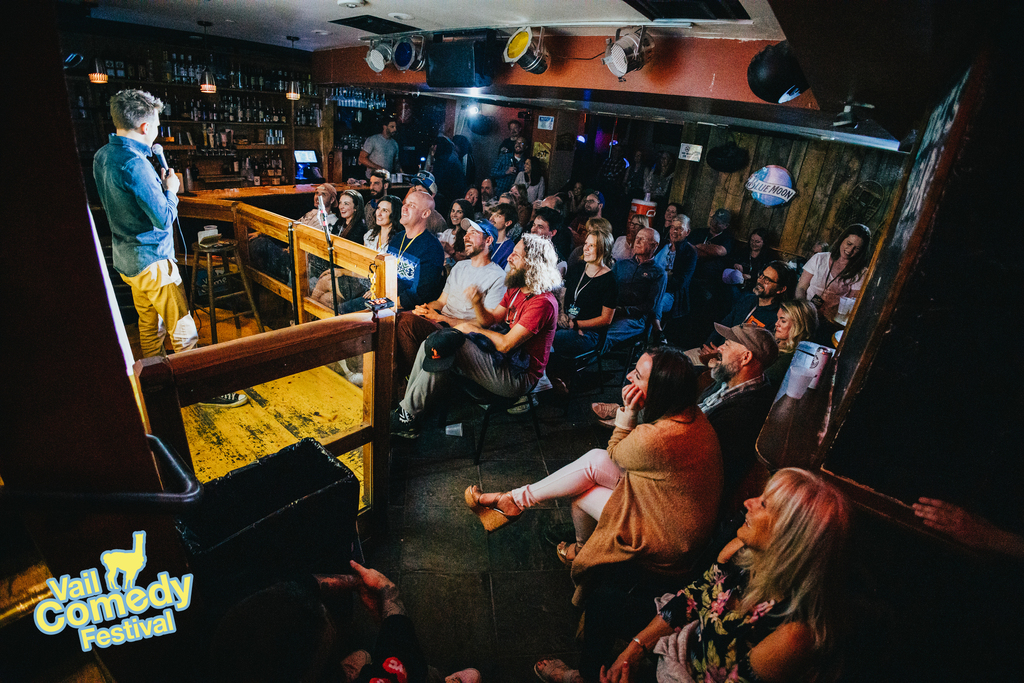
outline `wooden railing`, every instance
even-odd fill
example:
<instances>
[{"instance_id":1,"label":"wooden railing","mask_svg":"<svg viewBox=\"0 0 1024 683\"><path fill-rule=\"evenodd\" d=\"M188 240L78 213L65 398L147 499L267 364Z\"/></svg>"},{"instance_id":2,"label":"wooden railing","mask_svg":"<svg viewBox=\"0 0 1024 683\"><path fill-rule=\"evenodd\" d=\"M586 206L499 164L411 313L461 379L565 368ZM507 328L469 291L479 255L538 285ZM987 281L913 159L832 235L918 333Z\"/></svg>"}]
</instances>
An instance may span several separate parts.
<instances>
[{"instance_id":1,"label":"wooden railing","mask_svg":"<svg viewBox=\"0 0 1024 683\"><path fill-rule=\"evenodd\" d=\"M297 304L297 319L302 324L159 358L144 359L134 365L145 406L148 430L171 444L194 471L181 409L204 400L338 361L363 353L363 423L323 444L333 454L340 455L363 446L364 485L369 511L377 523L385 512L390 444L390 414L395 342L395 315L389 310L376 315L366 311L338 316L306 295L308 254L329 258L323 232L240 202L210 201L181 203L178 215L203 220L232 221L240 250L245 253L250 230L290 243L295 275L292 286L246 265L249 277L277 295ZM396 259L336 236L333 241L334 263L359 277L372 277L373 295L397 301Z\"/></svg>"}]
</instances>

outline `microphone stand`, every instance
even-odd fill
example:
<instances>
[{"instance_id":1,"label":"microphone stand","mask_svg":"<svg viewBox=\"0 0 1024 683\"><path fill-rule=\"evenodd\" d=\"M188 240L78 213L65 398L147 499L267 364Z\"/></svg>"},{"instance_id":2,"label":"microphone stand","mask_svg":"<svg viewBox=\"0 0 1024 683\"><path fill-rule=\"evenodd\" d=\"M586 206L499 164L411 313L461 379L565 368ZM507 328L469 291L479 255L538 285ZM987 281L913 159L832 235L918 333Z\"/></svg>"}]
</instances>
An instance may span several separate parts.
<instances>
[{"instance_id":1,"label":"microphone stand","mask_svg":"<svg viewBox=\"0 0 1024 683\"><path fill-rule=\"evenodd\" d=\"M327 245L329 260L328 270L330 276L332 291L333 310L335 315L339 315L339 306L336 277L333 271L334 267L333 259L334 253L330 230L326 222L327 214L323 201L322 196L318 196L319 207L318 214L319 219L324 232Z\"/></svg>"}]
</instances>

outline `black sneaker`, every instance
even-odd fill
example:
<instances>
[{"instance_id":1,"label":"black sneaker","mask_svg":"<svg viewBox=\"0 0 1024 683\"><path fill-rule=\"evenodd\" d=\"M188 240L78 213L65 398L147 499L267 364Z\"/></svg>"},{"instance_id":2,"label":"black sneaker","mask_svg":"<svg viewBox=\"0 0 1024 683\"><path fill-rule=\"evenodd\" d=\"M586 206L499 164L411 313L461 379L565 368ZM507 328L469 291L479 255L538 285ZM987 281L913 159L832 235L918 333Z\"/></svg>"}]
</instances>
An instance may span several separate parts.
<instances>
[{"instance_id":1,"label":"black sneaker","mask_svg":"<svg viewBox=\"0 0 1024 683\"><path fill-rule=\"evenodd\" d=\"M400 438L409 439L417 439L420 435L420 428L415 417L408 413L402 407L398 407L394 413L391 430L392 435Z\"/></svg>"},{"instance_id":2,"label":"black sneaker","mask_svg":"<svg viewBox=\"0 0 1024 683\"><path fill-rule=\"evenodd\" d=\"M244 405L250 400L245 393L237 392L239 393L227 393L223 395L212 398L208 400L199 402L200 405L204 405L220 407L236 407Z\"/></svg>"}]
</instances>

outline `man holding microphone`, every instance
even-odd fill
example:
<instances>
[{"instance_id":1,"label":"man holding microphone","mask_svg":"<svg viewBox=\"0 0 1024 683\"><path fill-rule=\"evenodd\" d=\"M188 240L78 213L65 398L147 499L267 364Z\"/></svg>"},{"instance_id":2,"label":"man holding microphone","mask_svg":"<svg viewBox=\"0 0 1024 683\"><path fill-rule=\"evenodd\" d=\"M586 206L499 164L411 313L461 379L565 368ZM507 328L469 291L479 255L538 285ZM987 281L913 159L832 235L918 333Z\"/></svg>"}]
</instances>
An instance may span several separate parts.
<instances>
[{"instance_id":1,"label":"man holding microphone","mask_svg":"<svg viewBox=\"0 0 1024 683\"><path fill-rule=\"evenodd\" d=\"M110 99L110 111L116 131L94 157L93 171L100 198L106 211L113 238L113 264L123 279L131 287L134 304L139 316L139 332L143 358L165 354L164 341L169 330L175 352L189 350L198 343L198 333L183 290L181 276L175 262L172 226L177 217L177 191L181 183L159 153L162 168L159 175L149 159L159 128L159 115L163 105L161 100L141 90L122 90ZM247 401L245 394L229 394L211 401L223 406L240 405Z\"/></svg>"}]
</instances>

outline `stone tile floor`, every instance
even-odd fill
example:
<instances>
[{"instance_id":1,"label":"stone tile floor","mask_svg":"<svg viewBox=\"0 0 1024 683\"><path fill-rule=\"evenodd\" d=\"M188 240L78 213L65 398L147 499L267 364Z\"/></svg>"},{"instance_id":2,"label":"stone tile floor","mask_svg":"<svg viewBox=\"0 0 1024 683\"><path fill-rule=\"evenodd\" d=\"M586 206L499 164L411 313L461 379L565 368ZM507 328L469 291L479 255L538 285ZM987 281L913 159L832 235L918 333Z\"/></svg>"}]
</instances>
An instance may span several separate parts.
<instances>
[{"instance_id":1,"label":"stone tile floor","mask_svg":"<svg viewBox=\"0 0 1024 683\"><path fill-rule=\"evenodd\" d=\"M462 405L450 408L447 423L463 423L463 436L447 436L437 419L429 421L418 441L393 440L390 532L386 537L369 540L364 547L367 563L396 581L429 661L445 675L469 666L481 670L485 683L509 683L536 680L532 667L538 659L555 655L574 665L577 660L575 636L581 613L571 605L573 586L568 572L545 537L560 530L572 534L567 500L528 510L520 520L488 535L463 502L463 493L468 485L479 484L484 491L505 490L537 480L594 447L604 447L611 432L597 423L589 407L593 400L614 401L621 395L617 386L594 389L599 379L593 372L583 376L579 388L591 390L566 397L542 392L537 409L543 440L539 444L528 415L497 415L491 421L479 466L472 463L483 412L477 405ZM605 382L616 383L622 373L604 373Z\"/></svg>"}]
</instances>

